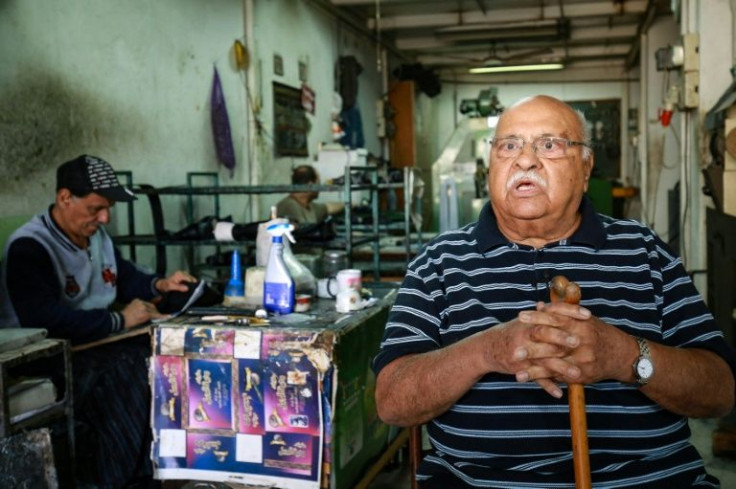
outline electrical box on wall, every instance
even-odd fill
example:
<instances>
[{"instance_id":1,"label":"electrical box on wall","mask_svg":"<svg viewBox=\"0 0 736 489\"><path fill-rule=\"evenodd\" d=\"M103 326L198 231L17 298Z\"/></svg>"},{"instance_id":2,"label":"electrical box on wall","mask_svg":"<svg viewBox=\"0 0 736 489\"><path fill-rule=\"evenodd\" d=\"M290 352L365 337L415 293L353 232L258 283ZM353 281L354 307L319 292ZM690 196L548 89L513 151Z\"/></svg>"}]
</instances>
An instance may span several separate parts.
<instances>
[{"instance_id":1,"label":"electrical box on wall","mask_svg":"<svg viewBox=\"0 0 736 489\"><path fill-rule=\"evenodd\" d=\"M682 66L684 62L684 50L683 46L669 46L657 49L655 55L656 67L657 71L673 70Z\"/></svg>"},{"instance_id":2,"label":"electrical box on wall","mask_svg":"<svg viewBox=\"0 0 736 489\"><path fill-rule=\"evenodd\" d=\"M386 138L386 124L385 113L384 100L379 98L376 102L376 116L377 132L376 136L379 138Z\"/></svg>"},{"instance_id":3,"label":"electrical box on wall","mask_svg":"<svg viewBox=\"0 0 736 489\"><path fill-rule=\"evenodd\" d=\"M699 35L696 33L691 33L683 35L683 70L686 72L699 70L700 61L699 52Z\"/></svg>"},{"instance_id":4,"label":"electrical box on wall","mask_svg":"<svg viewBox=\"0 0 736 489\"><path fill-rule=\"evenodd\" d=\"M699 35L696 33L691 33L683 36L683 80L682 103L683 107L688 109L697 108L699 105L699 67L700 63L699 48Z\"/></svg>"},{"instance_id":5,"label":"electrical box on wall","mask_svg":"<svg viewBox=\"0 0 736 489\"><path fill-rule=\"evenodd\" d=\"M697 108L699 104L699 72L695 71L693 72L686 72L684 75L684 87L682 95L683 98L682 103L684 108Z\"/></svg>"}]
</instances>

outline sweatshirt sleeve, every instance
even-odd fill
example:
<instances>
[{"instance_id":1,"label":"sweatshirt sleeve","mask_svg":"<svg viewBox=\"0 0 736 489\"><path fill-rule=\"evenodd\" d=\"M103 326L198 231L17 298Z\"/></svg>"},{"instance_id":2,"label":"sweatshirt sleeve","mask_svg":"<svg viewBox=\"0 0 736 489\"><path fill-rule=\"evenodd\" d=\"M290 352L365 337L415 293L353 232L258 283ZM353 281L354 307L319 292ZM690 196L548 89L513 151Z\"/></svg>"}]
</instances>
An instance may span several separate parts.
<instances>
[{"instance_id":1,"label":"sweatshirt sleeve","mask_svg":"<svg viewBox=\"0 0 736 489\"><path fill-rule=\"evenodd\" d=\"M160 277L155 274L149 274L142 271L133 263L123 258L118 248L115 248L115 258L118 272L117 285L117 301L121 303L126 304L137 298L146 301L150 301L154 298L161 294L155 289L155 283Z\"/></svg>"},{"instance_id":2,"label":"sweatshirt sleeve","mask_svg":"<svg viewBox=\"0 0 736 489\"><path fill-rule=\"evenodd\" d=\"M103 338L113 332L123 328L123 318L119 313L111 312L106 309L76 310L64 305L61 299L62 292L58 283L51 259L43 246L32 238L19 238L10 245L7 257L7 285L9 296L22 327L46 328L50 337L68 339L74 344L84 343Z\"/></svg>"}]
</instances>

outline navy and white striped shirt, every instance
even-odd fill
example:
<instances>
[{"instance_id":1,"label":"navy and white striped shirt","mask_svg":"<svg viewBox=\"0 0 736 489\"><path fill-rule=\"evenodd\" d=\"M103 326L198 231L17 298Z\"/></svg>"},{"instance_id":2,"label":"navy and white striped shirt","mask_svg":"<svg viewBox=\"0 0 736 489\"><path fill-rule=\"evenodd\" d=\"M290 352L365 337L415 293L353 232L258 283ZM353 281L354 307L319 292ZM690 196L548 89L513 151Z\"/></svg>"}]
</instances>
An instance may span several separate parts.
<instances>
[{"instance_id":1,"label":"navy and white striped shirt","mask_svg":"<svg viewBox=\"0 0 736 489\"><path fill-rule=\"evenodd\" d=\"M509 242L500 232L490 206L486 203L477 222L438 236L412 261L389 317L380 350L373 363L376 373L397 357L438 349L485 329L515 319L522 310L533 310L537 301L549 301L548 281L558 273L579 284L583 293L580 304L603 321L633 335L670 346L704 348L718 353L735 369L734 355L679 260L652 230L633 220L619 220L596 214L587 198L583 200L581 227L569 238L537 249ZM427 487L574 488L574 478L567 397L555 399L534 383L518 383L512 375L488 373L452 407L427 425L434 451L423 461L418 477L428 483ZM603 381L585 386L591 471L595 487L620 488L671 487L719 487L717 479L706 474L702 460L690 442L687 418L668 412L642 394L636 386L614 381Z\"/></svg>"}]
</instances>

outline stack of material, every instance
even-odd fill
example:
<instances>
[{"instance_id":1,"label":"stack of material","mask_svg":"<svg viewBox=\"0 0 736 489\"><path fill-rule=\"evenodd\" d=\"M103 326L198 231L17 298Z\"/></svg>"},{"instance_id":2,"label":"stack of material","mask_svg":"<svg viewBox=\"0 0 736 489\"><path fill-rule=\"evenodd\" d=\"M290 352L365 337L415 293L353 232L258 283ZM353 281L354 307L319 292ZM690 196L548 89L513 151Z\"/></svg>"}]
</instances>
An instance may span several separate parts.
<instances>
[{"instance_id":1,"label":"stack of material","mask_svg":"<svg viewBox=\"0 0 736 489\"><path fill-rule=\"evenodd\" d=\"M46 329L34 328L2 328L0 325L0 353L18 349L28 344L30 344L45 338L47 334Z\"/></svg>"},{"instance_id":2,"label":"stack of material","mask_svg":"<svg viewBox=\"0 0 736 489\"><path fill-rule=\"evenodd\" d=\"M11 420L22 414L31 412L54 403L56 399L56 389L49 378L22 378L20 379L10 379L8 390L8 401L9 415ZM17 350L27 345L43 339L47 336L47 331L43 329L25 328L0 328L0 354L6 352Z\"/></svg>"}]
</instances>

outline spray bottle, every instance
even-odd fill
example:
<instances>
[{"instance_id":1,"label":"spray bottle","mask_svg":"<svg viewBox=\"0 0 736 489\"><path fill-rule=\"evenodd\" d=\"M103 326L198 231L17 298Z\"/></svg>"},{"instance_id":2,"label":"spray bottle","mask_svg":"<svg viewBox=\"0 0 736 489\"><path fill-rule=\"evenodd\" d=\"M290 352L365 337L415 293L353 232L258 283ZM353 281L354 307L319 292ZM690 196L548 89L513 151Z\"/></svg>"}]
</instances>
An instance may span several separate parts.
<instances>
[{"instance_id":1,"label":"spray bottle","mask_svg":"<svg viewBox=\"0 0 736 489\"><path fill-rule=\"evenodd\" d=\"M265 228L272 237L272 242L266 267L264 282L264 293L263 304L265 309L269 312L281 314L288 314L293 312L295 304L295 284L283 257L283 238L285 234L290 241L295 242L292 235L293 225L286 223L275 223Z\"/></svg>"}]
</instances>

